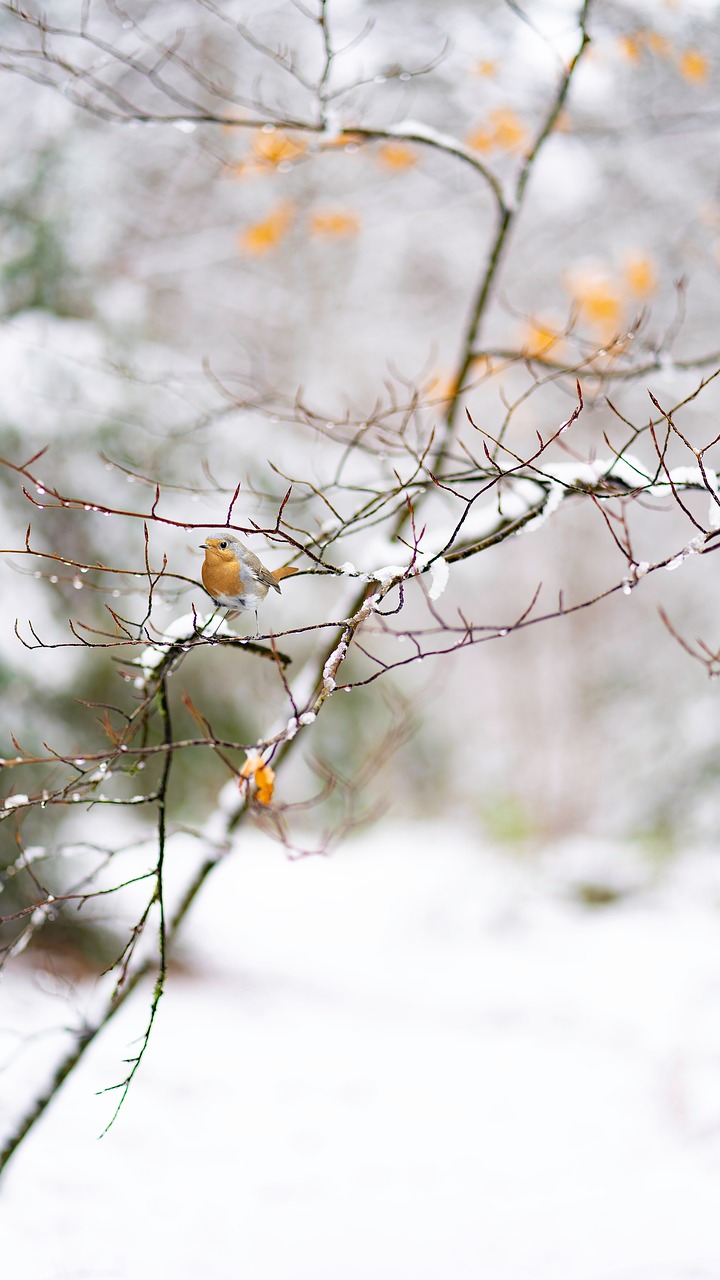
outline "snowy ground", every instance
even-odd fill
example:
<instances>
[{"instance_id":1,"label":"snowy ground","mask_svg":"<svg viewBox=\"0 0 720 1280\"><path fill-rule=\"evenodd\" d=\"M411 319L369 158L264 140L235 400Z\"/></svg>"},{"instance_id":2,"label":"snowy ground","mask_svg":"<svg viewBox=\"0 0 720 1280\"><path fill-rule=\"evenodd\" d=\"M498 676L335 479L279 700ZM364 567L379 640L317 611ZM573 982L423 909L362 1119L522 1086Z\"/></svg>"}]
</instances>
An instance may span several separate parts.
<instances>
[{"instance_id":1,"label":"snowy ground","mask_svg":"<svg viewBox=\"0 0 720 1280\"><path fill-rule=\"evenodd\" d=\"M191 974L174 974L144 1066L116 1126L99 1142L110 1100L95 1092L119 1077L121 1060L141 1025L145 991L104 1035L9 1169L0 1206L2 1274L34 1280L391 1280L700 1280L720 1277L720 946L718 872L711 858L691 858L662 885L600 909L577 906L556 876L481 851L461 834L386 827L326 858L289 863L275 847L256 836L219 869L188 930L187 951L197 962ZM15 975L5 989L9 1007L33 994L38 980Z\"/></svg>"}]
</instances>

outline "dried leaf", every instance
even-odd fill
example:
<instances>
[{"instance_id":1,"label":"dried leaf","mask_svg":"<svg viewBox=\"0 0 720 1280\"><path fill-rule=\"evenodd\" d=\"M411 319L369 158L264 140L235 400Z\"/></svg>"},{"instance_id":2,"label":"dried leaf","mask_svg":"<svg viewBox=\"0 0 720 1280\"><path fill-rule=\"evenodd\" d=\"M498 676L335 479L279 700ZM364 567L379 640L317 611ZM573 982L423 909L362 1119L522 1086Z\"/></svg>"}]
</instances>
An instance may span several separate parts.
<instances>
[{"instance_id":1,"label":"dried leaf","mask_svg":"<svg viewBox=\"0 0 720 1280\"><path fill-rule=\"evenodd\" d=\"M657 286L657 274L652 259L647 255L637 253L628 256L624 271L625 279L631 292L638 297L642 297L654 292Z\"/></svg>"},{"instance_id":2,"label":"dried leaf","mask_svg":"<svg viewBox=\"0 0 720 1280\"><path fill-rule=\"evenodd\" d=\"M672 54L672 45L670 40L666 37L655 31L648 31L645 38L647 46L652 53L658 57L667 58Z\"/></svg>"},{"instance_id":3,"label":"dried leaf","mask_svg":"<svg viewBox=\"0 0 720 1280\"><path fill-rule=\"evenodd\" d=\"M607 339L615 335L622 324L623 306L621 291L610 275L601 270L595 271L579 272L570 279L570 292L582 317L595 331L601 339Z\"/></svg>"},{"instance_id":4,"label":"dried leaf","mask_svg":"<svg viewBox=\"0 0 720 1280\"><path fill-rule=\"evenodd\" d=\"M343 132L335 136L330 136L326 138L322 138L320 145L323 151L348 148L357 149L365 140L362 135L350 132Z\"/></svg>"},{"instance_id":5,"label":"dried leaf","mask_svg":"<svg viewBox=\"0 0 720 1280\"><path fill-rule=\"evenodd\" d=\"M342 211L335 211L330 210L317 212L310 217L310 230L312 235L316 236L332 238L352 236L358 233L360 226L358 219L352 214Z\"/></svg>"},{"instance_id":6,"label":"dried leaf","mask_svg":"<svg viewBox=\"0 0 720 1280\"><path fill-rule=\"evenodd\" d=\"M620 51L624 58L628 61L637 64L642 60L643 48L642 33L636 31L634 34L621 37L618 42Z\"/></svg>"},{"instance_id":7,"label":"dried leaf","mask_svg":"<svg viewBox=\"0 0 720 1280\"><path fill-rule=\"evenodd\" d=\"M252 225L243 232L240 238L240 245L241 249L255 256L261 255L276 247L284 237L291 226L294 214L294 205L284 202L275 207L265 219Z\"/></svg>"},{"instance_id":8,"label":"dried leaf","mask_svg":"<svg viewBox=\"0 0 720 1280\"><path fill-rule=\"evenodd\" d=\"M111 743L115 746L119 743L119 735L114 729L111 722L109 712L106 710L101 722L104 730Z\"/></svg>"},{"instance_id":9,"label":"dried leaf","mask_svg":"<svg viewBox=\"0 0 720 1280\"><path fill-rule=\"evenodd\" d=\"M522 351L529 356L546 356L552 351L557 357L558 353L557 348L561 339L556 330L538 320L533 320L529 324L522 342Z\"/></svg>"},{"instance_id":10,"label":"dried leaf","mask_svg":"<svg viewBox=\"0 0 720 1280\"><path fill-rule=\"evenodd\" d=\"M263 761L262 757L258 752L247 756L246 761L240 773L241 784L248 783L252 780L254 784L256 798L260 804L269 805L272 799L274 788L275 773L271 766Z\"/></svg>"},{"instance_id":11,"label":"dried leaf","mask_svg":"<svg viewBox=\"0 0 720 1280\"><path fill-rule=\"evenodd\" d=\"M417 153L410 145L398 142L388 142L378 148L377 155L381 163L386 167L396 171L400 171L413 166L417 163Z\"/></svg>"},{"instance_id":12,"label":"dried leaf","mask_svg":"<svg viewBox=\"0 0 720 1280\"><path fill-rule=\"evenodd\" d=\"M255 135L252 147L253 153L260 162L271 167L275 167L283 163L289 163L304 156L307 150L307 142L302 136L289 136L278 129L266 132L262 131Z\"/></svg>"},{"instance_id":13,"label":"dried leaf","mask_svg":"<svg viewBox=\"0 0 720 1280\"><path fill-rule=\"evenodd\" d=\"M450 374L438 374L427 383L425 389L425 393L429 401L440 403L451 400L455 395L457 388L456 380Z\"/></svg>"},{"instance_id":14,"label":"dried leaf","mask_svg":"<svg viewBox=\"0 0 720 1280\"><path fill-rule=\"evenodd\" d=\"M682 76L689 82L698 84L707 82L710 74L710 66L708 58L697 49L688 49L682 53L679 59L679 69Z\"/></svg>"},{"instance_id":15,"label":"dried leaf","mask_svg":"<svg viewBox=\"0 0 720 1280\"><path fill-rule=\"evenodd\" d=\"M510 108L497 108L490 113L488 123L477 128L466 139L468 145L475 150L483 152L495 149L510 151L520 148L526 140L526 130L516 113Z\"/></svg>"}]
</instances>

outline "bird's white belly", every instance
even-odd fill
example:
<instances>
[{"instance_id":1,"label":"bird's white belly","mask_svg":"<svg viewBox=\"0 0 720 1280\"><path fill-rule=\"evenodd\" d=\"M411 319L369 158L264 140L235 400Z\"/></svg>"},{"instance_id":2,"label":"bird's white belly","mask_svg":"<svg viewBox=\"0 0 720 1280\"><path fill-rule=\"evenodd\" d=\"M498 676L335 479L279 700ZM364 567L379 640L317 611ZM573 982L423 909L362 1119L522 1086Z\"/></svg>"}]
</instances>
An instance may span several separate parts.
<instances>
[{"instance_id":1,"label":"bird's white belly","mask_svg":"<svg viewBox=\"0 0 720 1280\"><path fill-rule=\"evenodd\" d=\"M265 597L266 591L254 587L250 587L241 594L234 596L230 596L223 594L218 594L213 597L218 604L229 609L242 610L242 609L255 610L259 607Z\"/></svg>"}]
</instances>

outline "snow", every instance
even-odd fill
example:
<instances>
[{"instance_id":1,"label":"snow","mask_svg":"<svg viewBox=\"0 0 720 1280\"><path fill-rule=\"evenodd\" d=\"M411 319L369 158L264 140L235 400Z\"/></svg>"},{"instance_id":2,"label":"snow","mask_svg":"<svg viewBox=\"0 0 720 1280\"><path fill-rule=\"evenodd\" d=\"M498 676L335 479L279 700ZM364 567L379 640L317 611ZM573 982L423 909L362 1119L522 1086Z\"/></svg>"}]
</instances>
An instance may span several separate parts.
<instances>
[{"instance_id":1,"label":"snow","mask_svg":"<svg viewBox=\"0 0 720 1280\"><path fill-rule=\"evenodd\" d=\"M31 803L27 794L19 793L15 793L5 798L4 803L4 808L8 810Z\"/></svg>"},{"instance_id":2,"label":"snow","mask_svg":"<svg viewBox=\"0 0 720 1280\"><path fill-rule=\"evenodd\" d=\"M328 693L333 693L337 685L334 677L337 672L338 668L344 659L347 653L348 647L346 640L341 640L334 650L331 653L325 663L323 670L323 684Z\"/></svg>"},{"instance_id":3,"label":"snow","mask_svg":"<svg viewBox=\"0 0 720 1280\"><path fill-rule=\"evenodd\" d=\"M379 829L328 859L288 859L254 834L229 832L247 797L232 778L206 824L214 786L205 774L168 821L200 826L202 857L224 859L198 909L160 1008L149 1051L116 1127L97 1144L118 1095L95 1095L122 1076L142 1034L152 986L134 993L12 1164L0 1237L4 1271L31 1280L178 1277L345 1280L685 1280L719 1275L718 884L703 859L691 858L696 882L653 887L626 846L560 848L551 866L499 857L448 826ZM209 7L150 5L156 49L174 48L231 92L238 75L281 114L326 124L301 163L251 172L252 131L195 129L191 110L170 104L176 128L115 127L83 116L48 89L6 74L6 248L21 272L17 302L9 271L0 358L0 411L15 461L51 442L37 474L79 496L85 513L28 511L18 484L7 488L4 546L17 547L31 513L38 545L137 572L144 563L139 521L98 515L94 502L148 512L160 476L164 527L150 523L152 564L169 564L154 593L153 619L176 618L142 640L139 687L156 674L170 644L192 639L196 533L226 518L225 486L242 482L236 518L267 531L279 513L340 561L346 581L308 577L282 595L293 699L267 697L247 672L233 685L254 740L313 724L319 658L338 641L311 627L358 612L358 580L375 583L367 612L392 582L421 572L432 600L446 587L449 538L463 504L423 489L422 546L411 552L395 538L396 510L372 512L372 494L412 479L464 345L468 310L494 234L483 167L510 193L577 39L578 0L515 5L386 5L347 0L327 6L338 57L317 103L287 71L321 72L323 34L293 6L226 5L281 54L261 63L225 22L203 30ZM690 400L703 373L681 365L706 350L714 312L715 186L710 92L680 75L679 56L713 34L692 24L718 0L628 1L591 19L592 47L570 90L570 132L555 131L528 183L521 227L495 281L481 343L515 350L531 316L560 327L575 311L570 284L587 259L618 282L627 254L640 247L657 269L657 294L630 302L620 326L646 311L639 356L613 349L608 386L630 436L611 417L593 376L573 445L601 450L604 428L641 457L552 464L476 498L457 537L462 545L545 505L527 527L537 530L574 487L614 474L671 510L672 497L645 431L647 395L622 373L659 358L653 393L683 407L677 424L700 444L715 432L716 399ZM474 651L490 664L408 691L422 722L417 759L443 758L435 790L447 813L475 811L493 778L545 813L544 775L513 770L543 737L543 716L531 712L536 689L562 693L547 736L549 809L570 823L593 791L618 827L640 831L657 798L675 831L713 809L714 688L687 701L685 682L706 677L684 654L650 669L649 656L674 647L654 615L656 591L696 635L712 636L712 588L700 594L701 617L683 595L698 559L683 576L654 575L617 640L612 606L574 641L582 677L554 634L526 654L521 636ZM77 1024L99 993L28 965L8 972L0 1035L0 1132L35 1084L28 1057L46 1080L64 1026ZM593 504L575 497L563 530L496 550L452 570L481 624L511 617L515 595L561 571L574 600L606 569L578 511ZM7 624L0 632L14 728L46 738L47 689L69 755L90 746L63 708L84 696L85 648L28 652ZM520 366L473 372L467 407L495 439L508 416L509 469L572 405L561 383ZM21 578L23 616L59 644L67 597L93 627L106 602L59 569L48 581ZM144 814L87 805L79 790L68 807L69 837L110 842ZM498 106L512 109L527 136L517 150L475 151L467 141ZM242 232L277 207L295 211L285 236L258 258L242 250ZM27 814L11 795L3 816L55 851L61 810ZM140 33L116 25L113 6L93 6L91 26L140 58ZM346 209L355 233L328 239L311 231L314 207ZM407 421L407 457L392 446L396 414L427 380L429 404ZM56 273L61 317L34 303L33 270ZM107 592L142 619L148 582L143 575ZM110 656L96 653L92 695L116 704ZM591 912L576 900L596 880L620 894L619 903ZM365 123L376 144L328 148L341 124ZM587 316L578 318L580 359L606 339ZM169 885L191 846L173 835L165 865ZM616 36L634 33L643 50L636 65L624 62ZM112 77L112 60L85 47L84 68ZM705 486L697 467L673 470L674 484ZM128 475L98 466L97 448L137 471ZM408 792L402 764L384 767L396 795ZM672 58L651 51L648 28L668 36ZM309 488L279 507L290 476ZM336 648L325 676L332 690L343 653ZM148 840L139 871L154 867L158 851ZM688 223L678 235L677 193L682 190ZM662 556L639 532L637 555ZM386 148L382 135L426 145ZM666 723L669 687L680 726ZM403 66L429 71L401 84ZM628 592L644 568L629 564ZM98 693L102 664L112 688Z\"/></svg>"},{"instance_id":4,"label":"snow","mask_svg":"<svg viewBox=\"0 0 720 1280\"><path fill-rule=\"evenodd\" d=\"M533 518L518 530L519 535L535 531L544 524L559 507L566 496L567 491L563 485L553 482L547 492L547 497L539 514Z\"/></svg>"},{"instance_id":5,"label":"snow","mask_svg":"<svg viewBox=\"0 0 720 1280\"><path fill-rule=\"evenodd\" d=\"M147 1012L150 984L119 1014L10 1167L4 1189L3 1258L9 1273L37 1280L82 1275L131 1280L251 1277L255 1280L478 1280L686 1280L720 1271L717 1205L720 1192L720 1041L716 1013L720 968L717 859L698 855L662 886L628 870L632 852L620 846L560 847L546 865L490 853L461 832L431 827L381 829L327 857L290 862L269 842L245 832L198 904L184 948L190 971L172 972L146 1058L118 1122L98 1143L115 1097L95 1094L116 1080ZM24 1031L31 1031L48 993L16 969L6 984L5 1031L14 1009ZM570 897L576 884L600 877L626 896L614 905L589 911ZM34 1044L52 1061L53 1039ZM72 988L69 1007L84 1003Z\"/></svg>"},{"instance_id":6,"label":"snow","mask_svg":"<svg viewBox=\"0 0 720 1280\"><path fill-rule=\"evenodd\" d=\"M703 535L697 535L692 538L681 552L672 559L665 567L667 571L672 572L682 565L691 555L701 553L706 541Z\"/></svg>"},{"instance_id":7,"label":"snow","mask_svg":"<svg viewBox=\"0 0 720 1280\"><path fill-rule=\"evenodd\" d=\"M449 563L441 557L434 561L431 567L431 584L428 593L431 600L435 600L439 599L446 589L449 579Z\"/></svg>"},{"instance_id":8,"label":"snow","mask_svg":"<svg viewBox=\"0 0 720 1280\"><path fill-rule=\"evenodd\" d=\"M519 535L537 531L556 511L566 496L578 487L596 486L602 478L617 480L631 489L645 488L647 495L667 497L671 481L679 490L688 487L718 490L717 476L711 468L706 469L707 483L698 467L678 467L669 472L670 478L653 483L647 471L635 456L626 453L621 457L598 459L593 462L545 463L537 473L551 483L542 510L518 530ZM543 497L543 485L530 479L512 480L512 488L502 494L502 515L508 519L519 519ZM487 532L497 521L497 501L479 509L462 527L465 538ZM710 516L711 528L720 523L720 507L712 501ZM699 549L701 540L693 540L683 557Z\"/></svg>"},{"instance_id":9,"label":"snow","mask_svg":"<svg viewBox=\"0 0 720 1280\"><path fill-rule=\"evenodd\" d=\"M705 468L705 477L699 467L680 466L671 469L670 476L675 485L688 485L705 487L705 479L716 493L718 488L717 474L710 468Z\"/></svg>"},{"instance_id":10,"label":"snow","mask_svg":"<svg viewBox=\"0 0 720 1280\"><path fill-rule=\"evenodd\" d=\"M378 582L381 586L385 586L392 582L396 579L405 577L409 571L409 567L398 564L387 564L373 571L367 575L368 581Z\"/></svg>"},{"instance_id":11,"label":"snow","mask_svg":"<svg viewBox=\"0 0 720 1280\"><path fill-rule=\"evenodd\" d=\"M439 148L447 150L477 162L479 156L468 147L465 147L458 139L450 134L443 132L419 120L406 119L397 123L386 126L384 131L389 135L403 139L423 141Z\"/></svg>"},{"instance_id":12,"label":"snow","mask_svg":"<svg viewBox=\"0 0 720 1280\"><path fill-rule=\"evenodd\" d=\"M216 609L206 615L197 615L193 613L186 613L171 622L165 629L158 641L144 649L139 656L136 664L144 673L135 680L135 687L142 688L166 656L169 649L181 640L192 640L196 634L234 637L235 633L229 627L224 617Z\"/></svg>"}]
</instances>

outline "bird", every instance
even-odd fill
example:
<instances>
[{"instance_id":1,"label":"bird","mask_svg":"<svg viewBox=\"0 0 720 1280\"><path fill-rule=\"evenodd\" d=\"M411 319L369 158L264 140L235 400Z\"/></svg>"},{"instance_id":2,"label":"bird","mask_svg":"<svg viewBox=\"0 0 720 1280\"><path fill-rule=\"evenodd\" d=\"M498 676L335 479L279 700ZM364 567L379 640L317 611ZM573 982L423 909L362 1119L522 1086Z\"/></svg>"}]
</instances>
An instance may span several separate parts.
<instances>
[{"instance_id":1,"label":"bird","mask_svg":"<svg viewBox=\"0 0 720 1280\"><path fill-rule=\"evenodd\" d=\"M267 569L255 554L238 539L226 533L220 537L207 538L200 546L206 552L202 568L202 580L205 588L216 603L232 611L251 610L256 614L256 638L259 634L258 608L271 589L281 593L279 582L282 578L298 572L295 567L285 566L274 571Z\"/></svg>"}]
</instances>

